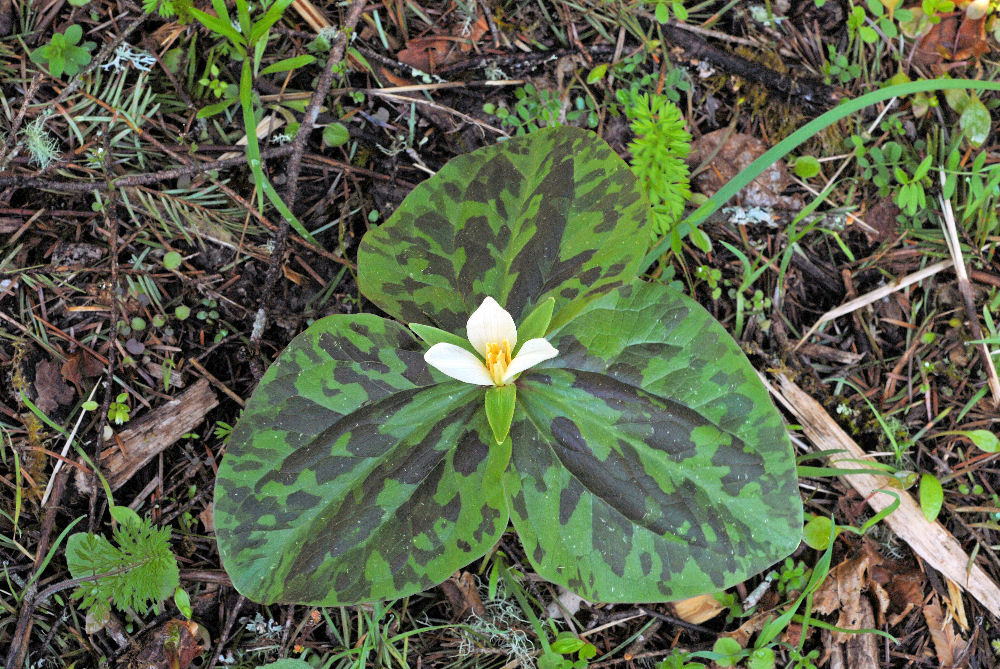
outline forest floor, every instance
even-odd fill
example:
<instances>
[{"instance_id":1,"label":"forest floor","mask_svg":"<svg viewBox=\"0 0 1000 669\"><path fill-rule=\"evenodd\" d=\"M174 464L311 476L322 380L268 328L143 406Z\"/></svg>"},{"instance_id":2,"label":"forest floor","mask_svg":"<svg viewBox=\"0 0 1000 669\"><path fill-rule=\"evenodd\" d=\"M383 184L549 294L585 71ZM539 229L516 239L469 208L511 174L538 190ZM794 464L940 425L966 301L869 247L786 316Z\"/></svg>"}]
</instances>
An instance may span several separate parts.
<instances>
[{"instance_id":1,"label":"forest floor","mask_svg":"<svg viewBox=\"0 0 1000 669\"><path fill-rule=\"evenodd\" d=\"M412 188L459 154L558 123L592 129L627 161L639 96L662 95L680 107L692 138L692 192L709 197L768 148L836 105L892 83L941 77L995 80L1000 16L996 2L820 0L749 3L622 0L373 0L321 4L294 0L260 43L257 75L243 84L232 24L192 19L192 7L211 19L225 5L184 0L0 0L0 654L8 667L255 667L285 657L313 666L532 667L554 638L567 667L749 667L995 667L1000 659L1000 479L995 361L1000 342L1000 266L997 262L1000 173L994 92L921 93L866 107L815 134L699 226L712 250L687 237L660 258L651 280L672 280L719 319L768 381L790 424L798 454L855 447L881 478L803 468L799 487L808 518L831 518L841 530L829 551L815 538L772 569L720 594L677 604L575 603L533 573L512 530L484 557L433 590L373 607L259 606L237 594L221 564L211 519L215 478L230 432L268 365L307 325L328 314L378 311L357 290L357 248L366 230L386 220ZM89 616L66 563L67 536L75 531L113 537L108 496L93 472L97 463L115 500L168 531L185 598ZM255 109L259 142L247 142L242 103ZM318 247L285 222L278 200L320 243ZM905 503L886 517L879 510L891 486ZM761 627L788 611L775 636L759 644ZM489 580L501 561L506 575L499 593ZM581 655L578 637L597 648ZM267 1L248 14L265 17Z\"/></svg>"}]
</instances>

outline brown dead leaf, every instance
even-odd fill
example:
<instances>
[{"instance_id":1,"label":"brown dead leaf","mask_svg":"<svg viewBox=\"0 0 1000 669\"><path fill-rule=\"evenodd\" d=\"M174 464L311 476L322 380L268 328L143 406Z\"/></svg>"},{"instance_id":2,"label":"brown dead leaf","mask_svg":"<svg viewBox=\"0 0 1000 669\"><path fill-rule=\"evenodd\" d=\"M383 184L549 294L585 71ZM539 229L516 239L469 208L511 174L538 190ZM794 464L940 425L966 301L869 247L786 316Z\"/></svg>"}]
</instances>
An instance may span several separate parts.
<instances>
[{"instance_id":1,"label":"brown dead leaf","mask_svg":"<svg viewBox=\"0 0 1000 669\"><path fill-rule=\"evenodd\" d=\"M832 570L814 596L813 602L814 608L818 613L829 614L838 611L837 627L847 629L862 629L862 609L863 591L867 589L865 574L869 564L869 557L863 556L855 559L844 561ZM838 643L844 643L852 635L841 632L834 632L834 640Z\"/></svg>"},{"instance_id":2,"label":"brown dead leaf","mask_svg":"<svg viewBox=\"0 0 1000 669\"><path fill-rule=\"evenodd\" d=\"M73 401L74 393L72 388L65 383L60 372L60 365L54 361L42 360L36 366L35 371L34 388L37 396L35 402L36 406L44 413L48 413L54 410L60 405L66 405Z\"/></svg>"},{"instance_id":3,"label":"brown dead leaf","mask_svg":"<svg viewBox=\"0 0 1000 669\"><path fill-rule=\"evenodd\" d=\"M936 594L931 601L923 607L923 614L928 626L928 630L932 639L939 665L943 669L948 669L955 666L956 659L963 655L968 643L955 634L951 617L945 618L940 603Z\"/></svg>"},{"instance_id":4,"label":"brown dead leaf","mask_svg":"<svg viewBox=\"0 0 1000 669\"><path fill-rule=\"evenodd\" d=\"M677 601L671 603L675 616L687 622L694 624L701 624L715 617L726 609L711 593Z\"/></svg>"},{"instance_id":5,"label":"brown dead leaf","mask_svg":"<svg viewBox=\"0 0 1000 669\"><path fill-rule=\"evenodd\" d=\"M482 617L485 613L485 608L478 591L473 575L468 572L462 571L453 575L440 586L448 599L455 614L455 620L460 619L472 614Z\"/></svg>"},{"instance_id":6,"label":"brown dead leaf","mask_svg":"<svg viewBox=\"0 0 1000 669\"><path fill-rule=\"evenodd\" d=\"M397 75L387 68L383 67L379 67L379 75L390 83L395 86L403 86L410 85L414 82L408 78L402 77Z\"/></svg>"},{"instance_id":7,"label":"brown dead leaf","mask_svg":"<svg viewBox=\"0 0 1000 669\"><path fill-rule=\"evenodd\" d=\"M766 623L775 617L774 613L766 611L757 614L753 616L745 622L737 629L731 632L722 633L722 636L730 637L739 642L742 647L747 647L751 636L761 630Z\"/></svg>"},{"instance_id":8,"label":"brown dead leaf","mask_svg":"<svg viewBox=\"0 0 1000 669\"><path fill-rule=\"evenodd\" d=\"M885 623L885 615L888 610L891 603L890 597L884 588L880 584L869 581L869 590L874 596L877 607L875 611L877 623L879 627L883 627Z\"/></svg>"},{"instance_id":9,"label":"brown dead leaf","mask_svg":"<svg viewBox=\"0 0 1000 669\"><path fill-rule=\"evenodd\" d=\"M432 35L415 38L406 42L406 47L397 53L397 60L407 65L428 73L434 72L437 68L458 62L471 52L473 45L479 41L488 30L488 26L484 17L480 16L470 27L468 34L440 35ZM456 26L456 32L460 33L461 26Z\"/></svg>"},{"instance_id":10,"label":"brown dead leaf","mask_svg":"<svg viewBox=\"0 0 1000 669\"><path fill-rule=\"evenodd\" d=\"M67 382L72 383L82 394L82 389L85 379L98 376L104 372L104 364L90 352L83 349L79 349L69 354L66 361L61 367L61 375Z\"/></svg>"},{"instance_id":11,"label":"brown dead leaf","mask_svg":"<svg viewBox=\"0 0 1000 669\"><path fill-rule=\"evenodd\" d=\"M924 579L923 573L911 570L905 572L892 574L888 580L886 588L890 598L890 609L894 613L888 617L889 626L895 626L905 619L915 607L919 606L923 603Z\"/></svg>"},{"instance_id":12,"label":"brown dead leaf","mask_svg":"<svg viewBox=\"0 0 1000 669\"><path fill-rule=\"evenodd\" d=\"M860 226L869 243L879 243L891 239L897 227L896 217L901 212L892 199L888 197L878 198L875 205L870 208L863 218L869 227Z\"/></svg>"},{"instance_id":13,"label":"brown dead leaf","mask_svg":"<svg viewBox=\"0 0 1000 669\"><path fill-rule=\"evenodd\" d=\"M693 177L692 183L699 191L708 196L715 194L722 186L748 167L750 163L766 151L767 147L762 141L750 135L732 132L727 127L704 135L692 142L687 162L693 170L706 161L710 161L704 170ZM742 206L787 209L798 209L802 207L801 198L782 196L783 192L791 182L784 161L776 161L748 185L739 191L738 197Z\"/></svg>"},{"instance_id":14,"label":"brown dead leaf","mask_svg":"<svg viewBox=\"0 0 1000 669\"><path fill-rule=\"evenodd\" d=\"M962 598L962 592L958 585L949 579L946 579L949 596L945 603L948 612L958 624L960 628L963 632L969 632L969 626Z\"/></svg>"},{"instance_id":15,"label":"brown dead leaf","mask_svg":"<svg viewBox=\"0 0 1000 669\"><path fill-rule=\"evenodd\" d=\"M791 647L798 647L802 638L803 628L800 623L790 623L785 629L782 634L781 641Z\"/></svg>"},{"instance_id":16,"label":"brown dead leaf","mask_svg":"<svg viewBox=\"0 0 1000 669\"><path fill-rule=\"evenodd\" d=\"M928 66L941 64L944 60L957 61L980 58L991 50L987 39L985 26L986 16L971 18L962 11L945 15L919 39L914 56L914 62Z\"/></svg>"},{"instance_id":17,"label":"brown dead leaf","mask_svg":"<svg viewBox=\"0 0 1000 669\"><path fill-rule=\"evenodd\" d=\"M206 532L210 533L214 533L214 510L213 503L209 502L204 510L198 516L205 528Z\"/></svg>"}]
</instances>

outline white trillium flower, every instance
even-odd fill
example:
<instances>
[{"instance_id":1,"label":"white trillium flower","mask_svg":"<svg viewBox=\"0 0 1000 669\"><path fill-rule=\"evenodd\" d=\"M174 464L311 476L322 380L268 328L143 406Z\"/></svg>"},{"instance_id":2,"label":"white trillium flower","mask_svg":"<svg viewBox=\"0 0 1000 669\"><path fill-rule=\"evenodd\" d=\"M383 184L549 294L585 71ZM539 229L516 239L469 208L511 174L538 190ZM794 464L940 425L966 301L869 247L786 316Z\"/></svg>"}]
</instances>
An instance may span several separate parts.
<instances>
[{"instance_id":1,"label":"white trillium flower","mask_svg":"<svg viewBox=\"0 0 1000 669\"><path fill-rule=\"evenodd\" d=\"M451 343L437 343L426 352L424 358L427 363L448 376L464 382L486 386L504 386L511 382L516 375L541 362L555 357L559 352L544 338L531 339L523 343L516 356L510 357L517 343L517 332L512 316L491 297L487 297L482 304L470 317L467 324L467 336L474 349L481 355L482 359L465 349Z\"/></svg>"}]
</instances>

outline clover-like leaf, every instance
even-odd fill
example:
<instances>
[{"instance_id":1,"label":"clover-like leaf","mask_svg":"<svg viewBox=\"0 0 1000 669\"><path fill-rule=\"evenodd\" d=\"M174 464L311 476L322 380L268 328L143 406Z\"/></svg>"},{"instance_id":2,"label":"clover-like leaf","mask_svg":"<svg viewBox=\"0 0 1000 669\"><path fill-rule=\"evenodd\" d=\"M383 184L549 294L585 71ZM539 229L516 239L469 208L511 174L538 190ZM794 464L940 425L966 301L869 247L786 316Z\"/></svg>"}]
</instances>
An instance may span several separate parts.
<instances>
[{"instance_id":1,"label":"clover-like leaf","mask_svg":"<svg viewBox=\"0 0 1000 669\"><path fill-rule=\"evenodd\" d=\"M218 473L214 511L220 554L237 590L256 601L328 605L405 596L431 587L487 552L509 523L501 482L510 452L496 446L483 409L483 389L458 382L430 370L423 358L423 345L402 325L370 315L340 315L322 319L296 338L268 370L234 431Z\"/></svg>"},{"instance_id":2,"label":"clover-like leaf","mask_svg":"<svg viewBox=\"0 0 1000 669\"><path fill-rule=\"evenodd\" d=\"M794 550L802 535L802 513L791 446L780 419L752 367L723 328L696 302L663 286L639 283L594 300L576 318L548 335L561 355L526 372L518 383L518 409L509 433L513 443L512 465L506 477L511 515L528 557L540 575L596 601L663 601L726 588L764 569Z\"/></svg>"},{"instance_id":3,"label":"clover-like leaf","mask_svg":"<svg viewBox=\"0 0 1000 669\"><path fill-rule=\"evenodd\" d=\"M359 286L367 298L401 322L427 323L451 332L460 332L469 316L488 295L499 301L519 322L532 307L550 296L555 299L555 323L565 319L589 297L631 282L635 276L649 236L644 230L649 206L628 166L596 134L567 127L543 130L459 156L411 192L391 218L365 235L359 249Z\"/></svg>"}]
</instances>

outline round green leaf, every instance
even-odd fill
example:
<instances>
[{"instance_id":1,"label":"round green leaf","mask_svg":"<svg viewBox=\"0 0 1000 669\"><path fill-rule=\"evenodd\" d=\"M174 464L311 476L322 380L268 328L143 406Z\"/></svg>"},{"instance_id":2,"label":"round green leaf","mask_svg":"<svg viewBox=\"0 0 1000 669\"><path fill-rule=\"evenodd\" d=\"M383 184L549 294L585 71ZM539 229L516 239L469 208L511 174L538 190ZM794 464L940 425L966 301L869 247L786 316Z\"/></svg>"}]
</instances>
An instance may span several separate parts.
<instances>
[{"instance_id":1,"label":"round green leaf","mask_svg":"<svg viewBox=\"0 0 1000 669\"><path fill-rule=\"evenodd\" d=\"M163 262L164 267L169 270L175 270L180 266L183 258L179 252L171 251L164 255Z\"/></svg>"},{"instance_id":2,"label":"round green leaf","mask_svg":"<svg viewBox=\"0 0 1000 669\"><path fill-rule=\"evenodd\" d=\"M670 12L665 0L660 0L655 7L655 18L659 23L664 24L670 20Z\"/></svg>"},{"instance_id":3,"label":"round green leaf","mask_svg":"<svg viewBox=\"0 0 1000 669\"><path fill-rule=\"evenodd\" d=\"M593 132L569 128L548 128L454 158L430 179L417 186L384 224L369 230L359 246L358 283L365 296L400 322L426 323L454 333L464 332L467 318L487 296L495 298L519 323L533 306L551 296L555 300L554 325L566 319L590 297L634 280L650 236L645 230L649 205L629 167Z\"/></svg>"},{"instance_id":4,"label":"round green leaf","mask_svg":"<svg viewBox=\"0 0 1000 669\"><path fill-rule=\"evenodd\" d=\"M588 75L586 80L588 84L592 84L603 79L607 72L608 68L608 63L602 63L593 68Z\"/></svg>"},{"instance_id":5,"label":"round green leaf","mask_svg":"<svg viewBox=\"0 0 1000 669\"><path fill-rule=\"evenodd\" d=\"M574 653L578 651L586 645L586 642L575 634L568 631L564 631L559 633L554 641L550 645L551 649L556 653L563 655Z\"/></svg>"},{"instance_id":6,"label":"round green leaf","mask_svg":"<svg viewBox=\"0 0 1000 669\"><path fill-rule=\"evenodd\" d=\"M190 597L184 589L178 586L174 593L174 601L180 613L186 618L191 619L193 612L190 601Z\"/></svg>"},{"instance_id":7,"label":"round green leaf","mask_svg":"<svg viewBox=\"0 0 1000 669\"><path fill-rule=\"evenodd\" d=\"M713 645L713 652L722 656L716 659L716 663L721 667L735 667L739 662L743 655L743 649L739 642L732 638L728 637L719 637Z\"/></svg>"},{"instance_id":8,"label":"round green leaf","mask_svg":"<svg viewBox=\"0 0 1000 669\"><path fill-rule=\"evenodd\" d=\"M803 541L810 547L818 551L824 551L829 547L830 543L831 530L833 523L831 518L823 516L817 516L810 520L805 526L803 530Z\"/></svg>"},{"instance_id":9,"label":"round green leaf","mask_svg":"<svg viewBox=\"0 0 1000 669\"><path fill-rule=\"evenodd\" d=\"M812 156L800 156L795 161L793 165L793 169L796 175L803 179L808 179L813 177L820 173L821 167L819 160Z\"/></svg>"},{"instance_id":10,"label":"round green leaf","mask_svg":"<svg viewBox=\"0 0 1000 669\"><path fill-rule=\"evenodd\" d=\"M976 93L970 93L968 102L960 113L959 125L973 146L982 146L987 139L992 128L992 120L989 112Z\"/></svg>"},{"instance_id":11,"label":"round green leaf","mask_svg":"<svg viewBox=\"0 0 1000 669\"><path fill-rule=\"evenodd\" d=\"M924 473L921 477L919 489L919 498L921 508L926 519L930 522L934 522L939 514L943 504L943 487L936 477L931 474Z\"/></svg>"},{"instance_id":12,"label":"round green leaf","mask_svg":"<svg viewBox=\"0 0 1000 669\"><path fill-rule=\"evenodd\" d=\"M977 430L958 432L968 438L980 449L985 452L992 453L1000 451L1000 438L988 430L981 429Z\"/></svg>"},{"instance_id":13,"label":"round green leaf","mask_svg":"<svg viewBox=\"0 0 1000 669\"><path fill-rule=\"evenodd\" d=\"M348 129L342 123L337 122L327 125L323 130L322 137L324 146L333 147L341 146L350 140L350 135Z\"/></svg>"}]
</instances>

